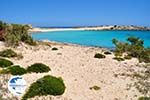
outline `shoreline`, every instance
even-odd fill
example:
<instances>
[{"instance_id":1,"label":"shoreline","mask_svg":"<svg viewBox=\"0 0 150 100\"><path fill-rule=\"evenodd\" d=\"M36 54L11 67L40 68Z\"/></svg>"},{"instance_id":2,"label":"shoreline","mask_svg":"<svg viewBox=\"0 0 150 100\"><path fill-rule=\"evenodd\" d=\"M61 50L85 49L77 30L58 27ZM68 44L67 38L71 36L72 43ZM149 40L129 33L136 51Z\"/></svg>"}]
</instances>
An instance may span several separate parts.
<instances>
[{"instance_id":1,"label":"shoreline","mask_svg":"<svg viewBox=\"0 0 150 100\"><path fill-rule=\"evenodd\" d=\"M41 32L46 32L61 31L94 31L109 30L107 31L111 30L110 31L114 30L123 31L150 31L150 28L146 27L136 26L117 26L113 25L115 26L104 26L90 27L81 27L67 28L42 28L36 27L29 30L30 33Z\"/></svg>"},{"instance_id":2,"label":"shoreline","mask_svg":"<svg viewBox=\"0 0 150 100\"><path fill-rule=\"evenodd\" d=\"M47 43L57 45L70 46L83 47L96 48L100 49L113 51L115 49L112 47L104 47L100 46L88 45L79 44L75 43L63 42L56 41L46 40L36 40L37 42L42 43Z\"/></svg>"}]
</instances>

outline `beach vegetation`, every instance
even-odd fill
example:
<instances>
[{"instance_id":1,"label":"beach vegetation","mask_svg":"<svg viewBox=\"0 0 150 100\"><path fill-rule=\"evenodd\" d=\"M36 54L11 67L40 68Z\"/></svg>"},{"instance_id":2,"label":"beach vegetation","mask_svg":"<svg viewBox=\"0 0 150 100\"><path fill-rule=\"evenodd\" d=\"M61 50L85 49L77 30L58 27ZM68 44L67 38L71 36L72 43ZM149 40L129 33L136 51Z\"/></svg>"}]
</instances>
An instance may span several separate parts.
<instances>
[{"instance_id":1,"label":"beach vegetation","mask_svg":"<svg viewBox=\"0 0 150 100\"><path fill-rule=\"evenodd\" d=\"M139 64L136 66L140 68L140 70L139 71L135 70L137 71L133 71L130 75L129 73L123 75L125 75L129 77L134 80L134 84L129 84L132 86L136 88L134 89L138 89L136 90L144 96L142 97L141 97L137 100L149 100L150 99L149 95L150 97L150 80L149 82L150 78L150 65L146 63L144 64Z\"/></svg>"},{"instance_id":2,"label":"beach vegetation","mask_svg":"<svg viewBox=\"0 0 150 100\"><path fill-rule=\"evenodd\" d=\"M26 69L23 68L18 65L14 65L14 66L7 67L6 69L1 70L0 74L1 73L2 74L7 74L18 75L22 75L26 73L27 72Z\"/></svg>"},{"instance_id":3,"label":"beach vegetation","mask_svg":"<svg viewBox=\"0 0 150 100\"><path fill-rule=\"evenodd\" d=\"M90 87L90 90L94 90L92 89L97 90L95 91L102 89L98 86L94 85L95 86Z\"/></svg>"},{"instance_id":4,"label":"beach vegetation","mask_svg":"<svg viewBox=\"0 0 150 100\"><path fill-rule=\"evenodd\" d=\"M113 54L109 51L105 51L104 54L108 55Z\"/></svg>"},{"instance_id":5,"label":"beach vegetation","mask_svg":"<svg viewBox=\"0 0 150 100\"><path fill-rule=\"evenodd\" d=\"M23 100L28 100L26 99L30 98L37 96L50 95L56 96L59 95L61 95L65 92L65 88L66 88L64 83L62 79L63 78L59 78L49 75L45 76L44 77L39 79L35 82L30 85L32 86L30 86L28 91L25 94L22 99Z\"/></svg>"},{"instance_id":6,"label":"beach vegetation","mask_svg":"<svg viewBox=\"0 0 150 100\"><path fill-rule=\"evenodd\" d=\"M134 84L135 87L141 94L146 95L150 95L150 80L149 82L150 76L150 68L146 69L147 70L143 73L137 73L140 74L135 76L133 73L134 77L136 77L137 80Z\"/></svg>"},{"instance_id":7,"label":"beach vegetation","mask_svg":"<svg viewBox=\"0 0 150 100\"><path fill-rule=\"evenodd\" d=\"M139 97L138 100L150 100L150 97L142 96L144 97Z\"/></svg>"},{"instance_id":8,"label":"beach vegetation","mask_svg":"<svg viewBox=\"0 0 150 100\"><path fill-rule=\"evenodd\" d=\"M114 52L114 55L117 57L122 57L123 54L120 52Z\"/></svg>"},{"instance_id":9,"label":"beach vegetation","mask_svg":"<svg viewBox=\"0 0 150 100\"><path fill-rule=\"evenodd\" d=\"M125 59L121 57L114 57L113 59L117 60L118 61L124 61Z\"/></svg>"},{"instance_id":10,"label":"beach vegetation","mask_svg":"<svg viewBox=\"0 0 150 100\"><path fill-rule=\"evenodd\" d=\"M105 55L98 53L96 53L94 57L95 58L99 58L99 59L107 57Z\"/></svg>"},{"instance_id":11,"label":"beach vegetation","mask_svg":"<svg viewBox=\"0 0 150 100\"><path fill-rule=\"evenodd\" d=\"M26 43L30 45L36 45L36 43L29 34L28 31L31 27L29 25L13 24L8 24L1 21L0 22L0 40L5 42L7 46L11 46L14 47L18 46L20 42L22 42Z\"/></svg>"},{"instance_id":12,"label":"beach vegetation","mask_svg":"<svg viewBox=\"0 0 150 100\"><path fill-rule=\"evenodd\" d=\"M128 55L124 56L124 60L125 59L129 60L132 59L132 56Z\"/></svg>"},{"instance_id":13,"label":"beach vegetation","mask_svg":"<svg viewBox=\"0 0 150 100\"><path fill-rule=\"evenodd\" d=\"M4 49L6 50L0 51L0 56L5 57L9 57L7 58L13 57L17 57L17 53L15 52L11 49Z\"/></svg>"},{"instance_id":14,"label":"beach vegetation","mask_svg":"<svg viewBox=\"0 0 150 100\"><path fill-rule=\"evenodd\" d=\"M48 72L52 69L48 68L50 67L46 65L41 63L36 63L32 65L27 68L27 72L31 73L32 72L39 73Z\"/></svg>"},{"instance_id":15,"label":"beach vegetation","mask_svg":"<svg viewBox=\"0 0 150 100\"><path fill-rule=\"evenodd\" d=\"M127 52L128 43L121 42L116 39L113 39L112 41L115 46L115 53L119 54L117 55L123 55L121 54L125 52L126 50Z\"/></svg>"},{"instance_id":16,"label":"beach vegetation","mask_svg":"<svg viewBox=\"0 0 150 100\"><path fill-rule=\"evenodd\" d=\"M116 52L116 50L114 53L115 57L122 57L123 55L124 54L120 52Z\"/></svg>"},{"instance_id":17,"label":"beach vegetation","mask_svg":"<svg viewBox=\"0 0 150 100\"><path fill-rule=\"evenodd\" d=\"M0 41L3 41L6 34L7 28L8 25L6 25L8 24L2 21L0 21Z\"/></svg>"},{"instance_id":18,"label":"beach vegetation","mask_svg":"<svg viewBox=\"0 0 150 100\"><path fill-rule=\"evenodd\" d=\"M52 50L58 50L58 48L54 47L53 46Z\"/></svg>"},{"instance_id":19,"label":"beach vegetation","mask_svg":"<svg viewBox=\"0 0 150 100\"><path fill-rule=\"evenodd\" d=\"M117 56L119 56L117 55L122 56L123 53L127 53L128 56L137 58L139 61L139 62L143 62L148 63L150 62L150 48L145 48L143 44L144 44L144 41L136 37L129 37L127 40L127 42L121 42L115 39L112 40L112 41L115 46L115 55Z\"/></svg>"},{"instance_id":20,"label":"beach vegetation","mask_svg":"<svg viewBox=\"0 0 150 100\"><path fill-rule=\"evenodd\" d=\"M23 53L18 53L17 56L18 61L19 60L24 58L22 54Z\"/></svg>"},{"instance_id":21,"label":"beach vegetation","mask_svg":"<svg viewBox=\"0 0 150 100\"><path fill-rule=\"evenodd\" d=\"M1 68L5 68L10 66L13 65L13 62L10 61L6 59L0 58L0 66Z\"/></svg>"}]
</instances>

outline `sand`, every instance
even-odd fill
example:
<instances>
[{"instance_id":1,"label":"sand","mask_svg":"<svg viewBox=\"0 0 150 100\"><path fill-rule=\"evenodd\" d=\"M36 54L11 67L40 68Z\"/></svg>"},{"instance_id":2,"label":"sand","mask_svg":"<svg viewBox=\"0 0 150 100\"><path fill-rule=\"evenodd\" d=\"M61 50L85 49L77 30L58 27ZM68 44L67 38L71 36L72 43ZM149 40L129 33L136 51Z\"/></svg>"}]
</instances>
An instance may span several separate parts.
<instances>
[{"instance_id":1,"label":"sand","mask_svg":"<svg viewBox=\"0 0 150 100\"><path fill-rule=\"evenodd\" d=\"M77 31L90 30L106 30L111 28L114 26L101 26L97 27L85 27L71 28L36 28L38 27L30 29L29 32L45 32L58 31Z\"/></svg>"},{"instance_id":2,"label":"sand","mask_svg":"<svg viewBox=\"0 0 150 100\"><path fill-rule=\"evenodd\" d=\"M128 60L121 62L111 59L115 56L113 54L109 55L106 55L106 58L102 59L100 59L94 58L95 53L102 53L102 52L107 49L92 47L87 47L75 45L69 45L53 43L52 42L51 46L47 46L41 45L35 47L29 46L24 44L15 49L14 50L19 53L23 53L24 58L19 60L18 60L14 58L9 59L15 63L15 64L20 65L25 68L26 68L30 65L38 62L43 63L47 65L52 69L49 73L36 74L36 73L22 75L28 84L27 85L27 90L30 85L30 84L34 82L45 75L51 75L59 77L62 77L66 86L66 88L65 93L61 96L55 96L57 97L49 96L45 96L32 98L31 100L137 100L137 98L141 95L135 88L131 88L129 91L127 88L128 84L133 83L135 82L128 77L118 76L120 77L115 77L115 74L130 72L130 70L135 70L134 66L135 67L138 63L138 60L133 58L132 60ZM95 85L100 87L100 90L93 90L89 89L90 87L95 86ZM1 42L0 50L6 49L6 48ZM51 51L52 47L56 47L59 49L55 51Z\"/></svg>"},{"instance_id":3,"label":"sand","mask_svg":"<svg viewBox=\"0 0 150 100\"><path fill-rule=\"evenodd\" d=\"M129 26L125 26L111 25L103 25L101 26L95 26L91 27L93 26L85 27L81 27L67 28L40 28L36 27L29 30L29 32L33 33L36 32L44 32L59 31L81 31L85 30L92 31L107 30L143 30L150 31L150 28L146 27L138 26L131 26L133 25Z\"/></svg>"}]
</instances>

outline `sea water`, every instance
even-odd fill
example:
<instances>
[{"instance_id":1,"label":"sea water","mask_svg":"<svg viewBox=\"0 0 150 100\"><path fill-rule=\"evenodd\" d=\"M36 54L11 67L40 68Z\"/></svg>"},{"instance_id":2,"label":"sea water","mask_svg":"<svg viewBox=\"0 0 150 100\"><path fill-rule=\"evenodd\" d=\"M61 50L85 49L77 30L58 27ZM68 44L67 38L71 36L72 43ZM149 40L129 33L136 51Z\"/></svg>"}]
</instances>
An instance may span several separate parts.
<instances>
[{"instance_id":1,"label":"sea water","mask_svg":"<svg viewBox=\"0 0 150 100\"><path fill-rule=\"evenodd\" d=\"M33 33L32 36L34 39L39 40L47 40L61 42L66 43L70 43L83 45L88 46L96 46L108 48L113 48L114 46L112 42L112 38L113 40L114 38L124 42L128 37L133 36L138 37L143 40L144 40L144 46L146 47L150 47L150 31L55 31L51 32L41 32Z\"/></svg>"}]
</instances>

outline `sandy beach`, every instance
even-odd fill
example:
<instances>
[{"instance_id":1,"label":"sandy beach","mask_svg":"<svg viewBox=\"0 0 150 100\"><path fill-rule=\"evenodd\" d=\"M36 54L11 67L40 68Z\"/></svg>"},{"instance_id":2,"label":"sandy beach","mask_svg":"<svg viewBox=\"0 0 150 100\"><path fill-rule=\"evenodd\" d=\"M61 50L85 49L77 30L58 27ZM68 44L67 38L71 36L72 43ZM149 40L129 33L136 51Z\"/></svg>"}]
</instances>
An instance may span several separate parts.
<instances>
[{"instance_id":1,"label":"sandy beach","mask_svg":"<svg viewBox=\"0 0 150 100\"><path fill-rule=\"evenodd\" d=\"M0 100L150 100L150 0L1 0L0 5L1 12L0 19Z\"/></svg>"},{"instance_id":2,"label":"sandy beach","mask_svg":"<svg viewBox=\"0 0 150 100\"><path fill-rule=\"evenodd\" d=\"M30 29L29 32L45 32L58 31L69 31L82 30L100 30L109 29L114 26L100 26L98 27L83 27L69 28L36 28L38 27Z\"/></svg>"},{"instance_id":3,"label":"sandy beach","mask_svg":"<svg viewBox=\"0 0 150 100\"><path fill-rule=\"evenodd\" d=\"M36 97L28 100L137 100L137 99L141 94L134 88L128 89L128 85L134 83L134 82L131 78L124 76L114 76L117 74L127 73L131 73L136 70L138 70L137 66L138 62L138 60L134 58L133 59L120 62L113 60L114 54L108 55L107 54L105 59L100 59L94 58L95 53L102 53L108 49L106 49L93 47L87 47L76 45L67 45L59 43L49 43L50 45L49 46L43 45L39 45L34 47L23 44L15 49L14 50L19 53L22 53L23 57L23 59L18 60L14 58L9 59L14 62L16 65L20 65L25 68L34 63L40 62L50 66L51 70L49 73L45 73L37 74L36 73L28 74L23 75L23 77L26 81L28 83L27 85L27 89L29 88L30 84L34 82L38 79L45 75L53 75L58 77L62 77L66 86L66 88L65 93L61 96L46 96ZM100 87L100 90L91 90L90 87L95 86L95 85ZM6 49L6 47L1 42L0 50ZM55 51L51 51L52 47L55 47L59 49ZM6 97L12 95L9 93L7 93ZM11 78L11 75L7 76ZM20 96L17 100L21 98Z\"/></svg>"},{"instance_id":4,"label":"sandy beach","mask_svg":"<svg viewBox=\"0 0 150 100\"><path fill-rule=\"evenodd\" d=\"M34 32L44 32L59 31L81 31L86 30L91 31L106 30L150 30L150 28L146 27L138 26L126 26L112 25L108 25L106 26L97 26L85 27L81 27L67 28L43 28L35 27L29 30L29 32L33 33Z\"/></svg>"}]
</instances>

